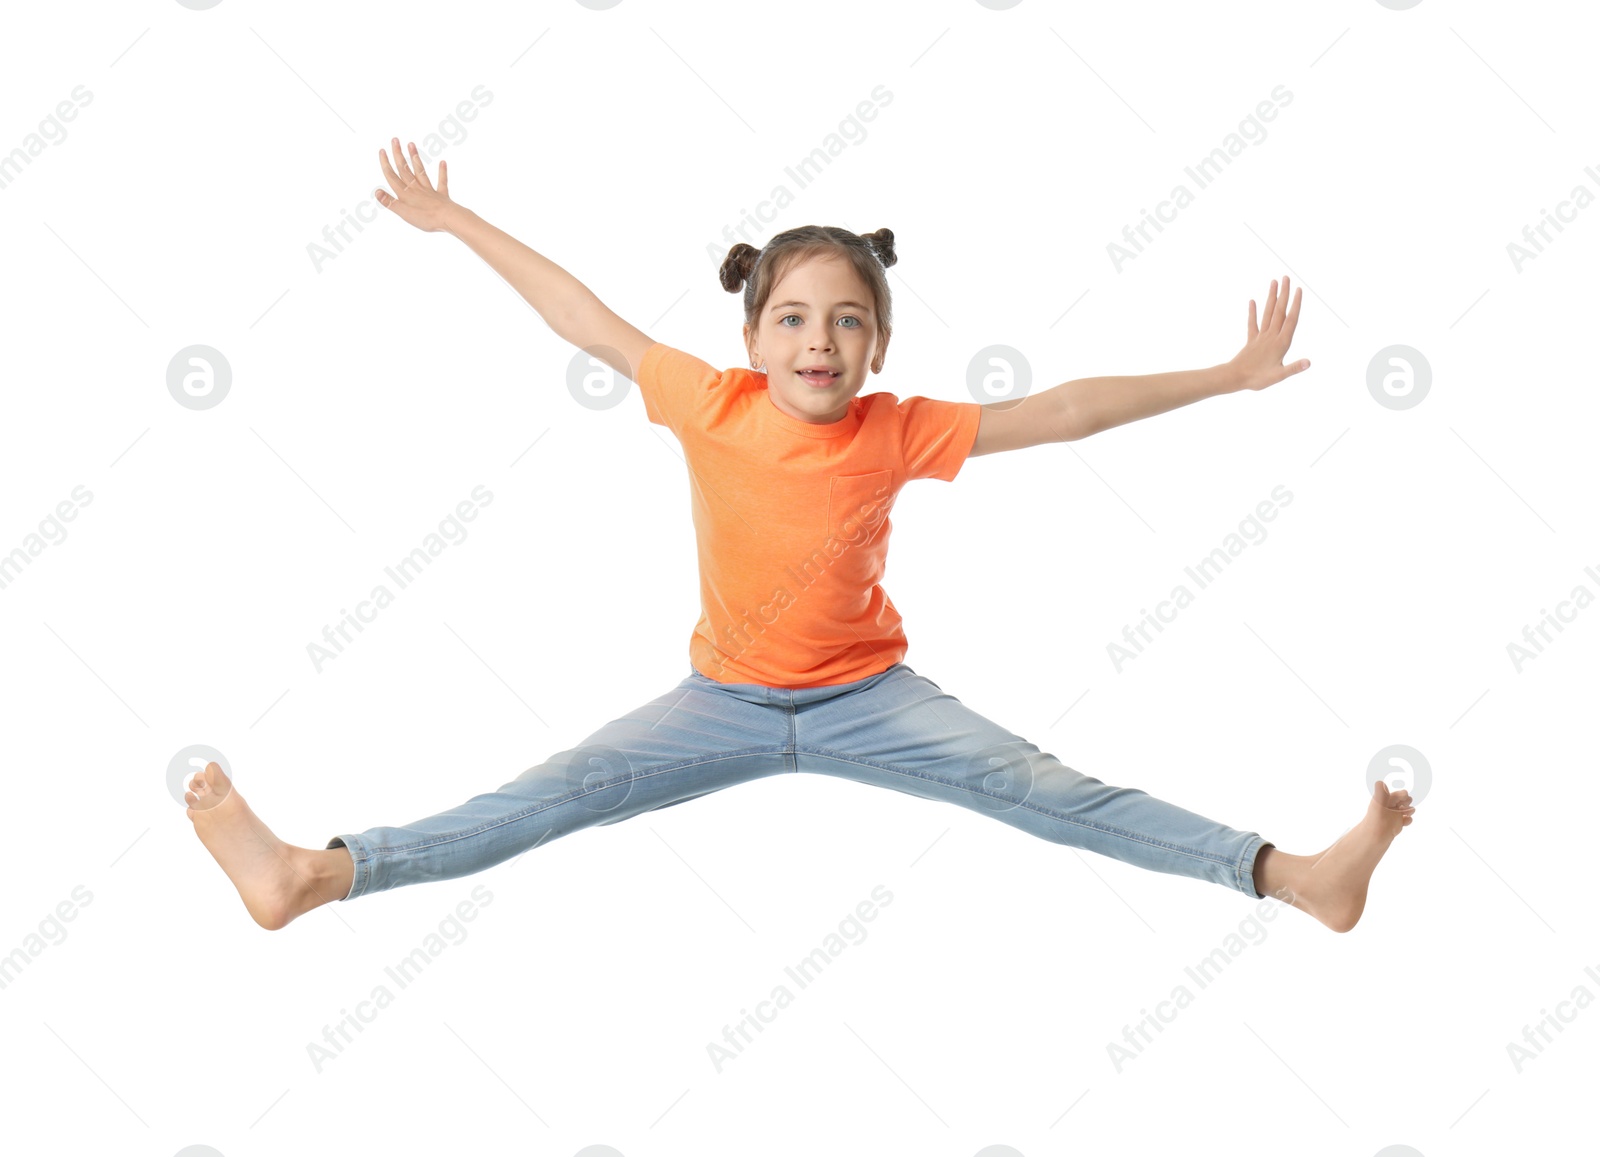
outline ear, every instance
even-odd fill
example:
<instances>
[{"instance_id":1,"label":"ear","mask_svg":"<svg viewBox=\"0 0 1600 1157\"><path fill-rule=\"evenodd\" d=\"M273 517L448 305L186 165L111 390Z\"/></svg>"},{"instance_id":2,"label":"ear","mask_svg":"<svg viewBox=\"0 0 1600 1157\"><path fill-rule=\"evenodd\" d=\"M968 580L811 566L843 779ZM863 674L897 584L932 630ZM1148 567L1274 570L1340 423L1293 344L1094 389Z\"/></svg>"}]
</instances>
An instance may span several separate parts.
<instances>
[{"instance_id":1,"label":"ear","mask_svg":"<svg viewBox=\"0 0 1600 1157\"><path fill-rule=\"evenodd\" d=\"M762 363L761 356L756 346L752 327L747 322L743 328L743 336L752 369L758 368Z\"/></svg>"},{"instance_id":2,"label":"ear","mask_svg":"<svg viewBox=\"0 0 1600 1157\"><path fill-rule=\"evenodd\" d=\"M888 338L883 338L878 344L876 352L871 367L873 373L881 373L884 364L888 343Z\"/></svg>"}]
</instances>

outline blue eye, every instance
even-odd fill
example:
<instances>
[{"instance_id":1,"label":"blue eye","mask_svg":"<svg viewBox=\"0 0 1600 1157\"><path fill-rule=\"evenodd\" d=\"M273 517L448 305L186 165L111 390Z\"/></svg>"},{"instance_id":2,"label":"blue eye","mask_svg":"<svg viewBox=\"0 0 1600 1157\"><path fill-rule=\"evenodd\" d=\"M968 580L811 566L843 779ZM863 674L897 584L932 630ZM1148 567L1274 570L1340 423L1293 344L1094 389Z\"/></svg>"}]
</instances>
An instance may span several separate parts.
<instances>
[{"instance_id":1,"label":"blue eye","mask_svg":"<svg viewBox=\"0 0 1600 1157\"><path fill-rule=\"evenodd\" d=\"M849 328L860 328L862 324L860 320L853 315L844 315L840 320L849 320L857 323ZM778 323L780 327L787 328L795 328L785 326L782 324L791 318L798 318L800 315L789 314L780 318Z\"/></svg>"}]
</instances>

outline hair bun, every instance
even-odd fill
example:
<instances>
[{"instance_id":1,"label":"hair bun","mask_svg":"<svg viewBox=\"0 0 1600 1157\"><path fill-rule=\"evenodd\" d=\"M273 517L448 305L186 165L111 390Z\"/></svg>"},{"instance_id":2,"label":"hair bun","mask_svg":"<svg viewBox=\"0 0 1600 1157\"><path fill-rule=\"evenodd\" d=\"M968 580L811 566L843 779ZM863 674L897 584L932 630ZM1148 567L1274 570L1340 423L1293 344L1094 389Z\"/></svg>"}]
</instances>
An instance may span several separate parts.
<instances>
[{"instance_id":1,"label":"hair bun","mask_svg":"<svg viewBox=\"0 0 1600 1157\"><path fill-rule=\"evenodd\" d=\"M729 250L719 270L719 281L723 288L730 293L739 292L749 279L760 254L760 250L744 242L738 242Z\"/></svg>"},{"instance_id":2,"label":"hair bun","mask_svg":"<svg viewBox=\"0 0 1600 1157\"><path fill-rule=\"evenodd\" d=\"M896 263L897 257L894 248L894 234L889 228L880 228L872 233L860 235L870 246L882 265L886 268L891 267Z\"/></svg>"}]
</instances>

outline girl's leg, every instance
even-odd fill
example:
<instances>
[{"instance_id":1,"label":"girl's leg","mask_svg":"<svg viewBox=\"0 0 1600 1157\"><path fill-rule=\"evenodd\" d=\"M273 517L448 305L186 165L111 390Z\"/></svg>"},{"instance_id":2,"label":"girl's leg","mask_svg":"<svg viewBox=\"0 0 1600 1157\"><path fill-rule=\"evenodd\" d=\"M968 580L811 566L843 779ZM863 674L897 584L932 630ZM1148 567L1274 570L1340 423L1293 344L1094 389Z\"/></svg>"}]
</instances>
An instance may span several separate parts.
<instances>
[{"instance_id":1,"label":"girl's leg","mask_svg":"<svg viewBox=\"0 0 1600 1157\"><path fill-rule=\"evenodd\" d=\"M1131 788L1114 787L1080 773L974 711L902 663L841 693L831 688L794 691L798 769L845 777L967 807L1054 842L1075 846L1153 870L1211 881L1258 899L1267 894L1303 910L1337 932L1349 931L1361 916L1372 870L1414 811L1408 792L1390 793L1380 780L1361 820L1318 856L1290 856L1252 831L1240 831Z\"/></svg>"},{"instance_id":2,"label":"girl's leg","mask_svg":"<svg viewBox=\"0 0 1600 1157\"><path fill-rule=\"evenodd\" d=\"M1148 869L1210 881L1257 898L1253 867L1259 850L1272 846L1256 832L1238 830L1132 788L1111 786L1062 764L1056 757L977 713L902 663L852 693L797 707L796 749L799 769L848 778L966 807L1053 842L1089 850Z\"/></svg>"},{"instance_id":3,"label":"girl's leg","mask_svg":"<svg viewBox=\"0 0 1600 1157\"><path fill-rule=\"evenodd\" d=\"M277 839L231 789L192 802L190 813L198 834L238 888L252 916L265 927L278 928L319 904L417 883L454 878L479 871L576 830L613 823L753 779L794 769L787 715L773 709L775 692L755 685L723 685L693 673L670 692L601 727L578 746L558 753L507 783L439 813L402 826L382 826L334 837L324 850L294 848ZM327 887L329 880L348 878L348 890L336 893ZM348 877L329 871L329 856L339 859Z\"/></svg>"},{"instance_id":4,"label":"girl's leg","mask_svg":"<svg viewBox=\"0 0 1600 1157\"><path fill-rule=\"evenodd\" d=\"M693 674L670 692L601 727L576 747L559 752L493 791L476 795L455 807L403 826L385 826L333 838L327 847L348 847L356 869L348 899L397 887L468 875L583 828L611 824L740 783L792 769L784 750L787 725L763 705L730 695L712 681Z\"/></svg>"}]
</instances>

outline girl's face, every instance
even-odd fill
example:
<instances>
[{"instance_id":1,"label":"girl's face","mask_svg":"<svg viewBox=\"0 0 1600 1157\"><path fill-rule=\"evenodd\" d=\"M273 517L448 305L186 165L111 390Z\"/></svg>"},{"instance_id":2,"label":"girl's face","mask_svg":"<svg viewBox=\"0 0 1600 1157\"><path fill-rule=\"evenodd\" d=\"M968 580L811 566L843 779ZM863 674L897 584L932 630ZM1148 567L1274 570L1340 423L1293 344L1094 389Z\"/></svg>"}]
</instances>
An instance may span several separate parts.
<instances>
[{"instance_id":1,"label":"girl's face","mask_svg":"<svg viewBox=\"0 0 1600 1157\"><path fill-rule=\"evenodd\" d=\"M792 267L775 286L754 330L744 327L752 366L765 366L770 400L784 413L799 420L820 424L840 421L848 415L851 401L866 382L867 373L881 370L886 341L880 345L869 289L848 263L839 257L816 257ZM801 371L821 366L837 372L833 377L806 376Z\"/></svg>"}]
</instances>

